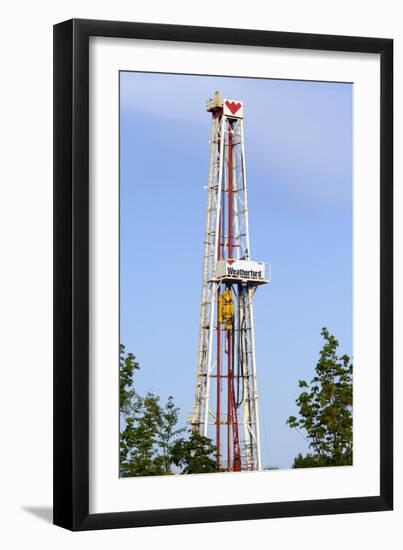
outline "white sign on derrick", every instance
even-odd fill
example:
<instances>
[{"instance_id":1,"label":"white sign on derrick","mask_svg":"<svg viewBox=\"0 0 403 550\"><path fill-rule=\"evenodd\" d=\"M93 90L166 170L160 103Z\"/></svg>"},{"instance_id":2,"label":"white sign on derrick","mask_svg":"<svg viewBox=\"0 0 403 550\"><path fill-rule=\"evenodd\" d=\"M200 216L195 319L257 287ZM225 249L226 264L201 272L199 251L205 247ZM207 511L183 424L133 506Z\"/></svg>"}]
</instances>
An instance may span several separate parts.
<instances>
[{"instance_id":1,"label":"white sign on derrick","mask_svg":"<svg viewBox=\"0 0 403 550\"><path fill-rule=\"evenodd\" d=\"M216 267L215 276L217 280L229 280L241 282L265 283L268 282L265 278L265 266L264 262L253 261L251 260L225 259L217 262Z\"/></svg>"},{"instance_id":2,"label":"white sign on derrick","mask_svg":"<svg viewBox=\"0 0 403 550\"><path fill-rule=\"evenodd\" d=\"M223 101L223 114L228 117L233 118L239 118L237 119L243 118L244 114L243 115L244 108L243 101L239 101L234 99L224 98Z\"/></svg>"}]
</instances>

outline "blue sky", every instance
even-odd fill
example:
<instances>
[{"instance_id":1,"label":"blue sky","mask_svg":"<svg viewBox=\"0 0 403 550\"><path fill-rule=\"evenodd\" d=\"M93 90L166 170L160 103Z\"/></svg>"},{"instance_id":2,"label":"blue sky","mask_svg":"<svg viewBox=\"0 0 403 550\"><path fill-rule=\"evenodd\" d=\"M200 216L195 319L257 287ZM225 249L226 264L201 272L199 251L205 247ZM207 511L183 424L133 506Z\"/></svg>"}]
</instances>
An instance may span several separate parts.
<instances>
[{"instance_id":1,"label":"blue sky","mask_svg":"<svg viewBox=\"0 0 403 550\"><path fill-rule=\"evenodd\" d=\"M171 394L181 410L181 423L192 410L197 356L199 310L202 276L203 238L209 155L210 114L205 111L205 102L218 89L222 96L245 100L245 140L251 250L252 257L272 265L272 283L259 289L255 298L255 334L260 406L263 465L289 468L298 452L307 452L306 443L300 435L285 424L288 416L296 413L295 400L299 393L297 381L302 378L311 379L322 343L321 328L325 325L340 341L340 352L352 354L352 84L123 72L120 78L120 340L142 365L136 381L139 392L154 391L164 400Z\"/></svg>"}]
</instances>

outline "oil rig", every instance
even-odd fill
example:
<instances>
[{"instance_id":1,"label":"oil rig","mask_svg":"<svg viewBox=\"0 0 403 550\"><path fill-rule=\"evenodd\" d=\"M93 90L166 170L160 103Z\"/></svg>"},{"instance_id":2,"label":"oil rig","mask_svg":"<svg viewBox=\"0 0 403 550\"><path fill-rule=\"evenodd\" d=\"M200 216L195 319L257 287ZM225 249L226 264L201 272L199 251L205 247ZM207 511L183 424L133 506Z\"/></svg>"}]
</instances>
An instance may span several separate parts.
<instances>
[{"instance_id":1,"label":"oil rig","mask_svg":"<svg viewBox=\"0 0 403 550\"><path fill-rule=\"evenodd\" d=\"M259 261L252 261L250 249L243 121L244 117L244 101L221 97L217 91L206 105L207 112L211 113L212 123L204 247L203 271L198 354L194 408L190 421L192 429L213 440L217 450L217 464L220 471L252 471L261 469L258 393L254 337L253 298L258 286L268 283L270 279L270 267Z\"/></svg>"}]
</instances>

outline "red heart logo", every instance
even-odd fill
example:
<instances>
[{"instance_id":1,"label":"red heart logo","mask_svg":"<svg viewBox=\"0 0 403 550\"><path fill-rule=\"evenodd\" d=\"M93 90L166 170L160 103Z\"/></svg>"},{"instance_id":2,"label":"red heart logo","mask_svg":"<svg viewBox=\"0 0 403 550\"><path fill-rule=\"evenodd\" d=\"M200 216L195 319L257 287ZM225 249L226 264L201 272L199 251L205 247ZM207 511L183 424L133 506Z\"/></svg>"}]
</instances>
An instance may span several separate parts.
<instances>
[{"instance_id":1,"label":"red heart logo","mask_svg":"<svg viewBox=\"0 0 403 550\"><path fill-rule=\"evenodd\" d=\"M227 263L230 265L232 265L235 261L236 260L231 259L227 259Z\"/></svg>"},{"instance_id":2,"label":"red heart logo","mask_svg":"<svg viewBox=\"0 0 403 550\"><path fill-rule=\"evenodd\" d=\"M230 102L227 100L225 103L225 104L232 114L235 114L241 107L242 106L240 102L236 103L234 101Z\"/></svg>"}]
</instances>

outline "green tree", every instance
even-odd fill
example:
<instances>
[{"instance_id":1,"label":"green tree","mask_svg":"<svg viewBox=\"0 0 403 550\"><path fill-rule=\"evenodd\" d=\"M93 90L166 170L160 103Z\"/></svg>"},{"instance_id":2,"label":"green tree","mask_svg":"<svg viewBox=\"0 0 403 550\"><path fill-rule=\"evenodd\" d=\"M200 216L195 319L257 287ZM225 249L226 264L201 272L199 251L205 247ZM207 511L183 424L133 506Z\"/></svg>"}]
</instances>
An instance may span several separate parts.
<instances>
[{"instance_id":1,"label":"green tree","mask_svg":"<svg viewBox=\"0 0 403 550\"><path fill-rule=\"evenodd\" d=\"M189 430L189 439L181 438L176 441L172 448L172 455L173 463L182 469L182 474L208 473L217 472L218 466L215 456L217 451L211 439L200 434L197 431Z\"/></svg>"},{"instance_id":2,"label":"green tree","mask_svg":"<svg viewBox=\"0 0 403 550\"><path fill-rule=\"evenodd\" d=\"M336 352L339 344L335 337L329 334L327 329L323 328L321 333L325 341L316 365L314 377L309 384L304 380L299 380L299 387L303 390L296 401L299 411L299 417L290 416L286 422L290 427L305 432L311 452L304 456L300 453L294 460L293 468L348 465L352 464L353 445L352 422L352 409L353 401L352 382L353 366L349 356L345 354L339 357Z\"/></svg>"},{"instance_id":3,"label":"green tree","mask_svg":"<svg viewBox=\"0 0 403 550\"><path fill-rule=\"evenodd\" d=\"M132 353L125 354L125 346L121 344L120 347L120 371L119 375L120 389L120 411L122 415L128 415L131 411L136 402L137 395L134 388L134 372L139 369L139 365Z\"/></svg>"},{"instance_id":4,"label":"green tree","mask_svg":"<svg viewBox=\"0 0 403 550\"><path fill-rule=\"evenodd\" d=\"M156 443L161 453L161 460L163 469L165 474L171 473L171 467L173 460L172 454L174 445L179 435L185 431L185 428L177 428L179 408L175 406L172 396L169 396L166 404L164 408L160 407L157 413L156 424Z\"/></svg>"},{"instance_id":5,"label":"green tree","mask_svg":"<svg viewBox=\"0 0 403 550\"><path fill-rule=\"evenodd\" d=\"M143 404L141 398L136 392L134 386L134 377L135 371L139 370L139 365L132 353L126 353L124 345L120 345L120 369L119 373L120 391L119 397L120 407L120 476L128 476L128 462L132 443L135 435L133 432L135 421L141 411Z\"/></svg>"},{"instance_id":6,"label":"green tree","mask_svg":"<svg viewBox=\"0 0 403 550\"><path fill-rule=\"evenodd\" d=\"M193 473L214 472L218 470L217 462L215 457L216 449L211 440L191 430L187 439L178 437L186 430L178 427L179 408L175 406L173 397L169 396L165 406L160 405L160 398L152 393L147 393L144 398L135 391L135 374L140 367L133 353L126 353L124 346L120 347L120 420L121 424L120 437L120 473L122 477L161 475L172 474L174 465L178 468L182 468L182 473Z\"/></svg>"},{"instance_id":7,"label":"green tree","mask_svg":"<svg viewBox=\"0 0 403 550\"><path fill-rule=\"evenodd\" d=\"M177 429L179 410L175 405L171 395L168 399L165 407L161 406L159 397L149 392L144 398L135 391L134 378L135 373L140 367L133 354L125 352L125 348L121 345L120 352L120 469L121 477L157 475L164 475L172 473L172 448L178 436L184 429Z\"/></svg>"},{"instance_id":8,"label":"green tree","mask_svg":"<svg viewBox=\"0 0 403 550\"><path fill-rule=\"evenodd\" d=\"M164 461L160 454L157 442L158 424L158 420L161 414L161 408L159 404L159 398L149 392L144 398L139 398L139 406L136 411L125 419L125 426L121 433L121 455L123 455L121 462L121 473L123 477L161 475L165 474Z\"/></svg>"}]
</instances>

